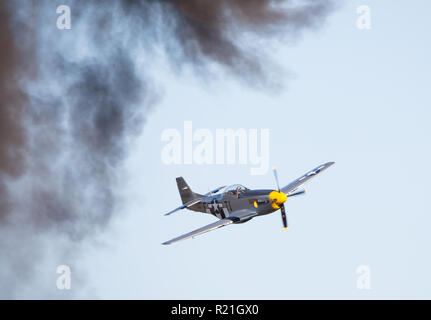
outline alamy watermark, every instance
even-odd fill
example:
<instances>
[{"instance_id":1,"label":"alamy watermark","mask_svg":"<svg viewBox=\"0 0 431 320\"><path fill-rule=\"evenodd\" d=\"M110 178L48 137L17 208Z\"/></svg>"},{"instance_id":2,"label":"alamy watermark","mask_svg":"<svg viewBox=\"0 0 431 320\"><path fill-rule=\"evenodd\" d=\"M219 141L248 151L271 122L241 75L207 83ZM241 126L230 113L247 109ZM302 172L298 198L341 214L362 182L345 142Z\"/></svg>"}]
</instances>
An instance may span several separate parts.
<instances>
[{"instance_id":1,"label":"alamy watermark","mask_svg":"<svg viewBox=\"0 0 431 320\"><path fill-rule=\"evenodd\" d=\"M356 11L359 16L356 21L356 25L358 29L363 30L367 30L371 29L371 10L369 6L367 5L362 5L358 7Z\"/></svg>"},{"instance_id":2,"label":"alamy watermark","mask_svg":"<svg viewBox=\"0 0 431 320\"><path fill-rule=\"evenodd\" d=\"M359 265L356 269L357 278L356 281L356 285L357 289L361 289L370 290L371 288L371 271L370 266L366 265Z\"/></svg>"},{"instance_id":3,"label":"alamy watermark","mask_svg":"<svg viewBox=\"0 0 431 320\"><path fill-rule=\"evenodd\" d=\"M59 265L56 270L56 273L61 275L57 278L56 284L58 290L70 290L71 288L71 270L69 266L65 265Z\"/></svg>"},{"instance_id":4,"label":"alamy watermark","mask_svg":"<svg viewBox=\"0 0 431 320\"><path fill-rule=\"evenodd\" d=\"M161 133L161 141L165 143L161 151L161 159L164 164L169 165L187 164L208 165L250 165L250 175L263 175L267 173L269 169L269 129L215 129L215 132L208 129L198 129L194 130L192 121L184 121L183 133L174 128L166 129Z\"/></svg>"},{"instance_id":5,"label":"alamy watermark","mask_svg":"<svg viewBox=\"0 0 431 320\"><path fill-rule=\"evenodd\" d=\"M57 17L56 25L59 30L70 30L71 28L71 10L69 6L65 5L61 5L57 7L56 12L56 13L60 15Z\"/></svg>"}]
</instances>

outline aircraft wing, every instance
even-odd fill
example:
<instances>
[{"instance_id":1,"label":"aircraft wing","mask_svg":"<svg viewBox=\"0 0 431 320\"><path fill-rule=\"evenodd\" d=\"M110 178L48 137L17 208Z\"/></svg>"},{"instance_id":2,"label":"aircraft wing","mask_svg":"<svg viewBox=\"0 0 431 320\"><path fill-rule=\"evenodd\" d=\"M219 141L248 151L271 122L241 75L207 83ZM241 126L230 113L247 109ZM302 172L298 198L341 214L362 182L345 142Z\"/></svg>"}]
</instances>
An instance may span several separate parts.
<instances>
[{"instance_id":1,"label":"aircraft wing","mask_svg":"<svg viewBox=\"0 0 431 320\"><path fill-rule=\"evenodd\" d=\"M185 234L170 240L161 244L166 245L170 244L193 237L194 237L199 235L233 223L238 222L242 220L249 219L257 215L255 211L248 210L239 210L234 212L228 217L215 222Z\"/></svg>"},{"instance_id":2,"label":"aircraft wing","mask_svg":"<svg viewBox=\"0 0 431 320\"><path fill-rule=\"evenodd\" d=\"M296 180L295 180L281 189L282 192L288 195L304 184L309 180L314 177L321 172L325 170L334 164L336 162L328 162L326 163L321 165L308 172Z\"/></svg>"}]
</instances>

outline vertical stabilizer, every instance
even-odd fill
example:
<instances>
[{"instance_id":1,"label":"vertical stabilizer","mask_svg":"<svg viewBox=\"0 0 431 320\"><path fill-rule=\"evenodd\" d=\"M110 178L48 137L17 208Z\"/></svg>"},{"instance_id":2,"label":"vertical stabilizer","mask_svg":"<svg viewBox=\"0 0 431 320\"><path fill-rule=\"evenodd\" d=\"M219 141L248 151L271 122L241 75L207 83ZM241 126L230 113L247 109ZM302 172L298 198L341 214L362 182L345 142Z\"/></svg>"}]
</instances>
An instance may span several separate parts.
<instances>
[{"instance_id":1,"label":"vertical stabilizer","mask_svg":"<svg viewBox=\"0 0 431 320\"><path fill-rule=\"evenodd\" d=\"M178 188L181 198L183 204L184 204L197 198L204 197L201 195L193 192L189 186L186 182L183 177L177 177L176 180Z\"/></svg>"}]
</instances>

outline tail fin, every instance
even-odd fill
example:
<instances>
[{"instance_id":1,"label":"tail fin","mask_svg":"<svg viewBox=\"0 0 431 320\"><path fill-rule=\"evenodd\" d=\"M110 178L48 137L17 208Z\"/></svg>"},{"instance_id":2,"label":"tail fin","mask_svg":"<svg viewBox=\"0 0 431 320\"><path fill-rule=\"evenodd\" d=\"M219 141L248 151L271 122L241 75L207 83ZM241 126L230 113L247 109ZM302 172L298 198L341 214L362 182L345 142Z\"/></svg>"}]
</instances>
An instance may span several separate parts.
<instances>
[{"instance_id":1,"label":"tail fin","mask_svg":"<svg viewBox=\"0 0 431 320\"><path fill-rule=\"evenodd\" d=\"M182 177L177 177L176 180L178 188L181 198L183 204L184 204L197 198L203 197L203 195L193 192L189 186Z\"/></svg>"}]
</instances>

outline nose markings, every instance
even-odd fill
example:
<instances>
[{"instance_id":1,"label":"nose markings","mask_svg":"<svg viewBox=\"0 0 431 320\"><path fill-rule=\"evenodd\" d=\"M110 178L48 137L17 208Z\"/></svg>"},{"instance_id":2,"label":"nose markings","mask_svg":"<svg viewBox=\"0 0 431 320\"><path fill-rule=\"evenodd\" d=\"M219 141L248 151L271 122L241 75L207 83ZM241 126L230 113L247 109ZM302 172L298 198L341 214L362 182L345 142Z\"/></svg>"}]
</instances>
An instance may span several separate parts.
<instances>
[{"instance_id":1,"label":"nose markings","mask_svg":"<svg viewBox=\"0 0 431 320\"><path fill-rule=\"evenodd\" d=\"M269 199L270 199L272 203L271 204L273 209L280 209L280 205L284 203L287 199L287 196L283 192L273 191L269 194Z\"/></svg>"}]
</instances>

